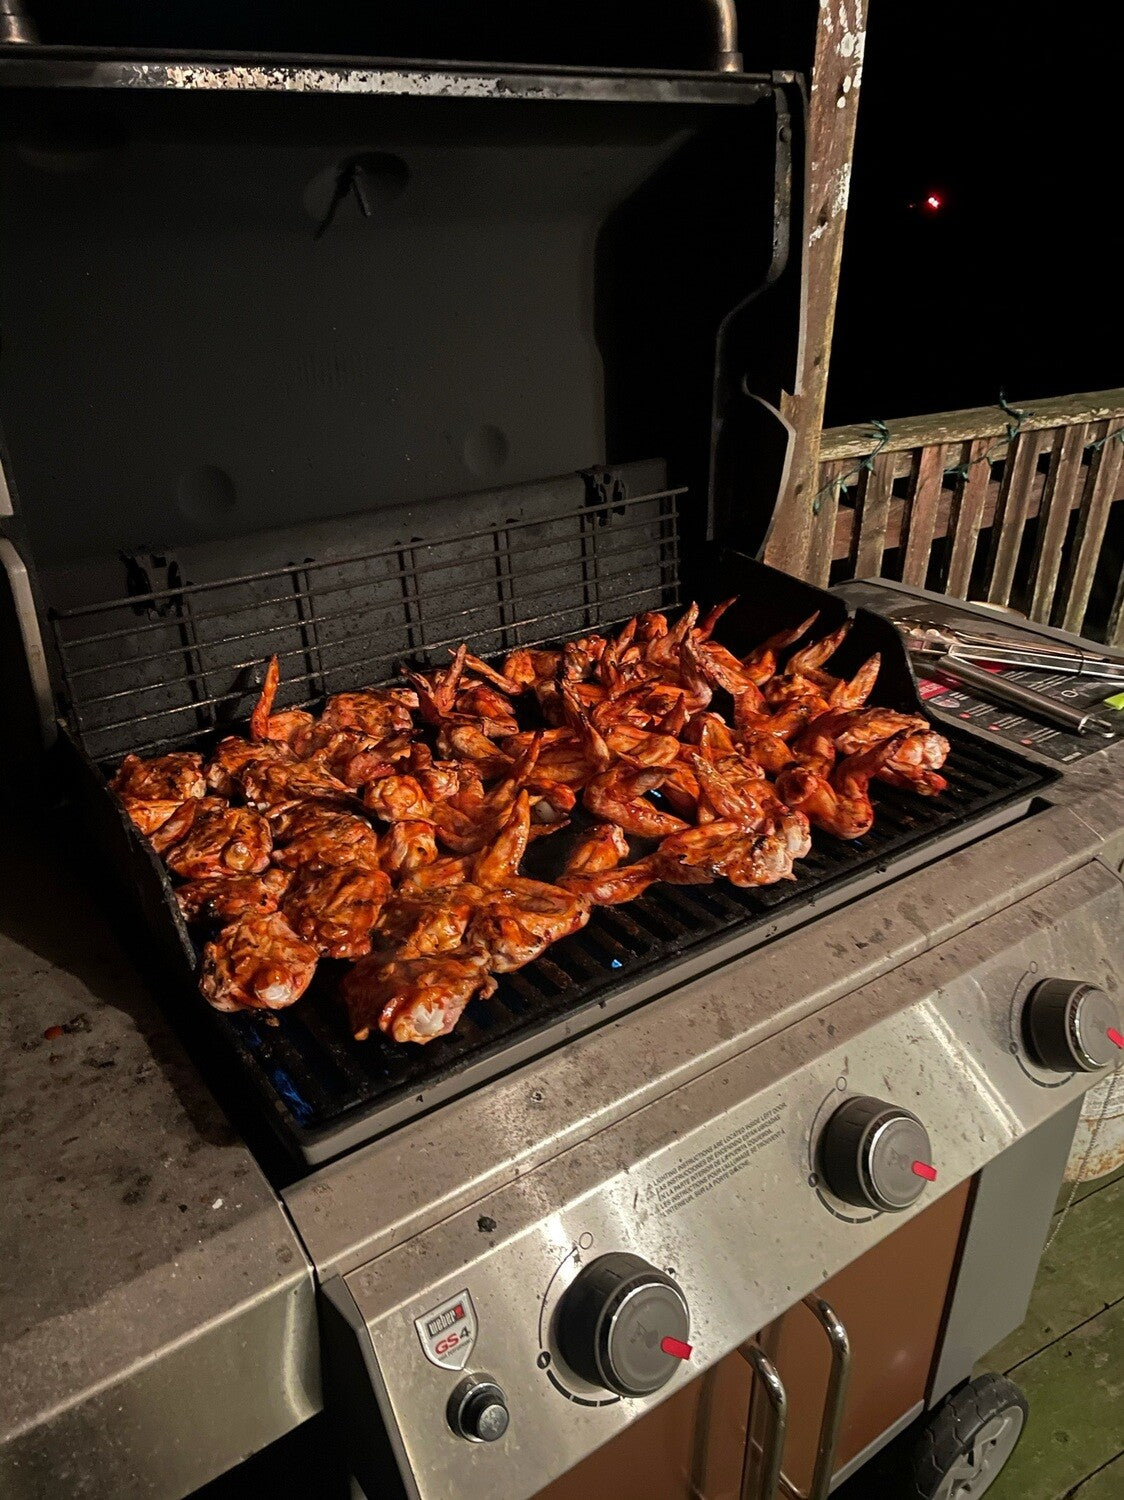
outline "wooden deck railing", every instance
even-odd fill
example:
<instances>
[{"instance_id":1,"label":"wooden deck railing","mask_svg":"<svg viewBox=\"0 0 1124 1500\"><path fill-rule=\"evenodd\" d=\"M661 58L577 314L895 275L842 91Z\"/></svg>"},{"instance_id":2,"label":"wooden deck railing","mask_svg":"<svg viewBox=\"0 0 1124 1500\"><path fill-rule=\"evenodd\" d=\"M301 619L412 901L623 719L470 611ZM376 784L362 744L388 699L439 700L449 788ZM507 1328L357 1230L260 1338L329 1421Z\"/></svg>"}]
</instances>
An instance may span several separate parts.
<instances>
[{"instance_id":1,"label":"wooden deck railing","mask_svg":"<svg viewBox=\"0 0 1124 1500\"><path fill-rule=\"evenodd\" d=\"M881 575L955 595L1018 608L1034 620L1124 644L1124 576L1121 572L1124 512L1112 509L1124 500L1124 389L1075 396L826 430L821 437L818 488L811 503L807 576L818 584L853 576Z\"/></svg>"}]
</instances>

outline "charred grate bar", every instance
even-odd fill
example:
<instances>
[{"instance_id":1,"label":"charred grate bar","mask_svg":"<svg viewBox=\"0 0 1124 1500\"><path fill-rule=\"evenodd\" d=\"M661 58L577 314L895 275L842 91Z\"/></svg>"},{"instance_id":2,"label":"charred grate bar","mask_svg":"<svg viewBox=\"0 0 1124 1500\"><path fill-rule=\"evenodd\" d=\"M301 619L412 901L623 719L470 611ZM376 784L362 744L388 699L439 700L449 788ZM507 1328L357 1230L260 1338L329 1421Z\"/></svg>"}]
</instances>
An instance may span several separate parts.
<instances>
[{"instance_id":1,"label":"charred grate bar","mask_svg":"<svg viewBox=\"0 0 1124 1500\"><path fill-rule=\"evenodd\" d=\"M276 653L282 668L281 706L306 706L329 695L393 678L403 657L438 666L463 639L483 656L598 629L631 614L679 603L679 488L605 500L471 529L456 537L416 538L342 557L303 558L282 567L218 579L177 579L174 585L50 612L65 697L64 716L85 753L97 763L184 745L245 718L257 693L263 660Z\"/></svg>"},{"instance_id":2,"label":"charred grate bar","mask_svg":"<svg viewBox=\"0 0 1124 1500\"><path fill-rule=\"evenodd\" d=\"M896 875L947 852L1019 814L1052 776L953 729L947 793L931 800L881 784L876 787L877 820L870 834L851 844L817 832L811 856L797 863L795 882L745 891L725 883L690 887L656 886L628 905L595 909L588 926L524 969L502 977L492 999L472 1001L453 1034L422 1047L399 1047L379 1035L357 1044L348 1037L343 1012L333 993L340 967L326 962L300 1005L272 1018L251 1014L215 1017L265 1096L288 1144L310 1164L328 1159L665 990L803 923L885 881L890 863Z\"/></svg>"}]
</instances>

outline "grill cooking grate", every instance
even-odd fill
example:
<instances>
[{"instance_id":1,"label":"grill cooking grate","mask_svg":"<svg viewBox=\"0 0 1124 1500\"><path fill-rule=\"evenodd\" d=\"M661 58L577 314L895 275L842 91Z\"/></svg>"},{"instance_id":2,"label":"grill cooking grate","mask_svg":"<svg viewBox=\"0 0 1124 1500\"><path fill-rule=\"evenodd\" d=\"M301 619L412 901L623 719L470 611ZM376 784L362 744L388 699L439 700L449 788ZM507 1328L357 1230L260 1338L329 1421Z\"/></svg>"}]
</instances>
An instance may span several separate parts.
<instances>
[{"instance_id":1,"label":"grill cooking grate","mask_svg":"<svg viewBox=\"0 0 1124 1500\"><path fill-rule=\"evenodd\" d=\"M230 550L133 559L130 571L144 588L97 604L70 603L52 616L69 722L95 815L146 919L188 984L193 954L163 867L134 830L90 763L111 767L125 754L209 742L228 726L241 726L257 694L263 658L276 653L282 663L284 705L317 703L329 694L391 679L403 657L440 665L463 638L483 657L611 626L639 610L674 607L680 598L678 490L570 479L543 490L464 498L451 513L409 520L356 517L327 539L287 532L253 544L261 569L229 577ZM627 906L595 909L588 926L515 974L501 976L495 996L472 1002L453 1034L423 1047L397 1045L379 1036L353 1043L335 990L343 966L324 960L305 998L289 1012L221 1015L205 1008L221 1041L233 1050L287 1147L310 1165L326 1160L668 988L1019 816L1052 776L963 732L950 732L949 791L933 800L879 785L875 827L853 844L818 833L793 882L746 892L730 886L655 887ZM781 622L794 623L819 607L824 628L844 613L838 600L744 558L715 556L703 602L722 585L744 597L729 617L729 644L747 649ZM869 615L857 620L832 669L851 673L873 649L883 654L875 700L914 710L918 700L899 637L887 623ZM576 827L530 849L527 871L551 879Z\"/></svg>"},{"instance_id":2,"label":"grill cooking grate","mask_svg":"<svg viewBox=\"0 0 1124 1500\"><path fill-rule=\"evenodd\" d=\"M245 719L259 688L263 659L276 653L283 673L278 706L307 706L331 694L391 679L405 655L422 664L444 665L450 648L467 639L481 656L590 631L644 610L668 608L679 602L679 498L683 490L668 489L535 513L533 505L517 505L497 523L466 527L456 538L408 540L232 577L176 578L167 588L150 588L98 603L50 611L65 696L64 713L84 752L98 764L120 759L127 751L149 754L188 743ZM189 565L171 560L160 565L173 576Z\"/></svg>"},{"instance_id":3,"label":"grill cooking grate","mask_svg":"<svg viewBox=\"0 0 1124 1500\"><path fill-rule=\"evenodd\" d=\"M399 1047L376 1035L362 1045L350 1041L334 991L341 967L326 962L300 1005L271 1019L250 1013L218 1018L251 1070L285 1117L289 1133L308 1162L323 1160L532 1055L646 999L666 986L660 975L674 966L681 981L688 956L692 973L752 948L882 881L891 860L897 873L986 831L989 813L1006 822L1013 804L1026 801L1051 777L953 729L947 793L931 800L879 784L876 788L877 818L871 834L851 844L816 831L813 851L796 865L796 881L750 891L725 884L684 887L658 885L624 907L595 908L588 926L524 969L501 977L494 997L472 1001L453 1034L422 1047Z\"/></svg>"}]
</instances>

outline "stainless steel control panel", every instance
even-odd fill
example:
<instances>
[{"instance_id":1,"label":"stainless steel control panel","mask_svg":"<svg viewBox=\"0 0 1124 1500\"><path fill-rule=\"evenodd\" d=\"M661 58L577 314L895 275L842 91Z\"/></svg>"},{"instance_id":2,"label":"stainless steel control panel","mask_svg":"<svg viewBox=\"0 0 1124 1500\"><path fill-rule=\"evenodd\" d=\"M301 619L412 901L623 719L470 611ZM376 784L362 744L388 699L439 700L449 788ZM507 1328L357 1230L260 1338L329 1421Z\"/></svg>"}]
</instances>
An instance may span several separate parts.
<instances>
[{"instance_id":1,"label":"stainless steel control panel","mask_svg":"<svg viewBox=\"0 0 1124 1500\"><path fill-rule=\"evenodd\" d=\"M1028 997L1046 977L1084 981L1116 1003L1124 967L1124 892L1117 876L1094 862L821 1010L537 1167L534 1171L331 1284L328 1295L374 1390L408 1490L423 1500L530 1496L879 1240L1077 1096L1104 1073L1045 1066L1028 1051L1023 1013ZM631 1289L606 1280L579 1330L571 1287L602 1256L647 1291L648 1302L635 1302L617 1364L658 1382L651 1395L629 1395L604 1373L615 1357L609 1341ZM838 1135L829 1163L822 1148L829 1123L844 1107L852 1138ZM857 1190L836 1191L850 1182L871 1183L877 1207ZM737 965L753 986L753 956ZM856 1172L844 1170L853 1144Z\"/></svg>"}]
</instances>

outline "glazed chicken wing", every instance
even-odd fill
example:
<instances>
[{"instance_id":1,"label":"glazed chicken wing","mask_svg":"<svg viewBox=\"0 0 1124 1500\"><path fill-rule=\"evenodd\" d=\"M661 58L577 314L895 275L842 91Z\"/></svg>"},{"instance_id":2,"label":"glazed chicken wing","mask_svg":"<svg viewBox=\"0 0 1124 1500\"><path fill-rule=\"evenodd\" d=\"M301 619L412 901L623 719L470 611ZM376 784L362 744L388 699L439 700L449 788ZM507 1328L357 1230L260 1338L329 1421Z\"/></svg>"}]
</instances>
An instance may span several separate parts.
<instances>
[{"instance_id":1,"label":"glazed chicken wing","mask_svg":"<svg viewBox=\"0 0 1124 1500\"><path fill-rule=\"evenodd\" d=\"M359 864L371 869L379 868L380 850L378 837L369 824L357 814L335 811L318 803L292 803L273 810L269 817L274 839L276 862L291 870L308 867L318 869Z\"/></svg>"},{"instance_id":2,"label":"glazed chicken wing","mask_svg":"<svg viewBox=\"0 0 1124 1500\"><path fill-rule=\"evenodd\" d=\"M206 768L207 786L213 791L228 798L240 790L242 774L250 766L268 762L292 761L293 756L287 745L271 742L254 743L237 736L229 736L220 741Z\"/></svg>"},{"instance_id":3,"label":"glazed chicken wing","mask_svg":"<svg viewBox=\"0 0 1124 1500\"><path fill-rule=\"evenodd\" d=\"M305 763L333 776L350 788L358 789L369 783L394 771L395 761L409 756L410 744L407 735L384 740L370 736L359 730L351 729L326 731L318 729L313 735L310 749L304 758Z\"/></svg>"},{"instance_id":4,"label":"glazed chicken wing","mask_svg":"<svg viewBox=\"0 0 1124 1500\"><path fill-rule=\"evenodd\" d=\"M938 773L946 761L950 748L948 740L934 730L906 733L899 741L896 751L876 772L876 778L889 784L927 796L935 795L947 789L947 779Z\"/></svg>"},{"instance_id":5,"label":"glazed chicken wing","mask_svg":"<svg viewBox=\"0 0 1124 1500\"><path fill-rule=\"evenodd\" d=\"M670 777L669 768L664 766L635 768L621 763L593 778L585 787L584 806L597 818L615 823L627 833L639 837L661 838L683 827L683 820L659 809L647 799L645 794L662 786Z\"/></svg>"},{"instance_id":6,"label":"glazed chicken wing","mask_svg":"<svg viewBox=\"0 0 1124 1500\"><path fill-rule=\"evenodd\" d=\"M487 999L497 987L480 954L470 949L457 951L410 959L390 958L373 954L359 961L342 980L339 991L348 1011L352 1033L358 1042L366 1039L374 1025L398 1042L427 1043L452 1031L468 1003L477 995Z\"/></svg>"},{"instance_id":7,"label":"glazed chicken wing","mask_svg":"<svg viewBox=\"0 0 1124 1500\"><path fill-rule=\"evenodd\" d=\"M330 731L352 730L361 732L374 740L384 740L401 735L409 735L412 728L411 710L418 707L417 694L410 689L392 688L388 689L340 693L328 699L320 719L321 728Z\"/></svg>"},{"instance_id":8,"label":"glazed chicken wing","mask_svg":"<svg viewBox=\"0 0 1124 1500\"><path fill-rule=\"evenodd\" d=\"M183 836L164 852L164 858L168 867L185 880L203 880L230 875L258 875L268 867L272 846L272 840L268 823L261 815L248 808L233 808L220 798L207 797L193 804L194 814Z\"/></svg>"},{"instance_id":9,"label":"glazed chicken wing","mask_svg":"<svg viewBox=\"0 0 1124 1500\"><path fill-rule=\"evenodd\" d=\"M602 822L594 825L575 845L567 862L565 871L566 875L601 873L614 869L629 852L628 841L622 829L613 823Z\"/></svg>"},{"instance_id":10,"label":"glazed chicken wing","mask_svg":"<svg viewBox=\"0 0 1124 1500\"><path fill-rule=\"evenodd\" d=\"M503 889L486 892L469 927L469 941L485 953L488 968L495 973L510 972L530 963L554 943L581 929L589 920L590 904L584 896L560 886L521 877L510 877Z\"/></svg>"},{"instance_id":11,"label":"glazed chicken wing","mask_svg":"<svg viewBox=\"0 0 1124 1500\"><path fill-rule=\"evenodd\" d=\"M902 733L925 732L930 728L928 722L923 716L903 713L884 707L835 711L809 724L807 733L829 733L837 750L844 756L853 754L873 744L882 742Z\"/></svg>"},{"instance_id":12,"label":"glazed chicken wing","mask_svg":"<svg viewBox=\"0 0 1124 1500\"><path fill-rule=\"evenodd\" d=\"M274 655L267 666L261 694L250 718L251 738L257 742L270 742L285 746L298 756L302 755L309 744L315 722L314 716L305 710L289 709L273 713L273 705L280 683L280 670L278 657Z\"/></svg>"},{"instance_id":13,"label":"glazed chicken wing","mask_svg":"<svg viewBox=\"0 0 1124 1500\"><path fill-rule=\"evenodd\" d=\"M414 875L423 868L438 860L438 852L434 824L427 820L393 822L382 838L380 848L380 867L393 877Z\"/></svg>"},{"instance_id":14,"label":"glazed chicken wing","mask_svg":"<svg viewBox=\"0 0 1124 1500\"><path fill-rule=\"evenodd\" d=\"M663 840L651 860L663 878L674 883L709 881L721 876L742 887L760 886L791 878L794 860L806 855L810 847L807 818L803 813L786 810L777 827L766 833L749 832L741 820L720 819L678 832Z\"/></svg>"},{"instance_id":15,"label":"glazed chicken wing","mask_svg":"<svg viewBox=\"0 0 1124 1500\"><path fill-rule=\"evenodd\" d=\"M803 812L816 827L843 839L857 839L868 833L874 822L874 811L869 792L869 781L893 758L905 736L901 735L881 744L876 744L843 760L829 779L803 767L790 768L782 773L777 782L777 792L790 808Z\"/></svg>"},{"instance_id":16,"label":"glazed chicken wing","mask_svg":"<svg viewBox=\"0 0 1124 1500\"><path fill-rule=\"evenodd\" d=\"M455 716L454 712L457 693L467 660L467 646L462 644L457 650L450 665L427 675L411 672L407 674L412 685L417 693L420 713L427 723L438 727Z\"/></svg>"},{"instance_id":17,"label":"glazed chicken wing","mask_svg":"<svg viewBox=\"0 0 1124 1500\"><path fill-rule=\"evenodd\" d=\"M558 883L564 888L584 898L594 905L619 905L632 901L644 893L652 884L670 877L656 857L650 856L629 864L603 870L572 871L562 875Z\"/></svg>"},{"instance_id":18,"label":"glazed chicken wing","mask_svg":"<svg viewBox=\"0 0 1124 1500\"><path fill-rule=\"evenodd\" d=\"M265 915L276 911L291 878L289 871L271 867L259 875L238 875L190 881L180 885L175 891L176 899L187 921L227 923L246 914Z\"/></svg>"},{"instance_id":19,"label":"glazed chicken wing","mask_svg":"<svg viewBox=\"0 0 1124 1500\"><path fill-rule=\"evenodd\" d=\"M470 862L467 858L449 855L439 857L405 872L399 888L403 892L442 890L464 883L468 878Z\"/></svg>"},{"instance_id":20,"label":"glazed chicken wing","mask_svg":"<svg viewBox=\"0 0 1124 1500\"><path fill-rule=\"evenodd\" d=\"M109 786L118 794L157 801L170 800L179 803L205 794L202 756L193 752L176 752L146 760L132 754L126 756Z\"/></svg>"},{"instance_id":21,"label":"glazed chicken wing","mask_svg":"<svg viewBox=\"0 0 1124 1500\"><path fill-rule=\"evenodd\" d=\"M381 871L355 864L320 868L302 868L295 876L284 898L283 912L294 931L322 955L337 959L358 959L371 951L371 935L390 890L390 878Z\"/></svg>"},{"instance_id":22,"label":"glazed chicken wing","mask_svg":"<svg viewBox=\"0 0 1124 1500\"><path fill-rule=\"evenodd\" d=\"M200 981L201 993L215 1009L232 1012L241 1009L281 1009L297 1001L307 988L315 972L318 956L316 949L301 939L280 913L246 915L224 928L204 949Z\"/></svg>"},{"instance_id":23,"label":"glazed chicken wing","mask_svg":"<svg viewBox=\"0 0 1124 1500\"><path fill-rule=\"evenodd\" d=\"M740 664L744 675L749 677L756 686L760 687L776 673L778 652L799 640L812 626L818 617L818 612L791 629L782 631L771 637L741 660Z\"/></svg>"},{"instance_id":24,"label":"glazed chicken wing","mask_svg":"<svg viewBox=\"0 0 1124 1500\"><path fill-rule=\"evenodd\" d=\"M433 809L430 799L417 779L413 776L396 774L379 778L366 788L363 795L364 806L378 817L389 823L415 820L432 821Z\"/></svg>"},{"instance_id":25,"label":"glazed chicken wing","mask_svg":"<svg viewBox=\"0 0 1124 1500\"><path fill-rule=\"evenodd\" d=\"M335 776L312 763L299 761L254 761L242 770L241 782L247 801L261 811L290 801L315 801L341 808L355 806L355 795L348 785Z\"/></svg>"},{"instance_id":26,"label":"glazed chicken wing","mask_svg":"<svg viewBox=\"0 0 1124 1500\"><path fill-rule=\"evenodd\" d=\"M183 803L204 797L207 789L202 757L194 752L175 752L147 760L132 754L127 755L109 785L118 796L136 827L147 836L155 833Z\"/></svg>"},{"instance_id":27,"label":"glazed chicken wing","mask_svg":"<svg viewBox=\"0 0 1124 1500\"><path fill-rule=\"evenodd\" d=\"M467 882L462 882L445 889L412 887L397 894L384 910L376 936L381 951L393 953L402 958L414 958L452 950L461 946L470 922L476 913L484 894L479 887Z\"/></svg>"},{"instance_id":28,"label":"glazed chicken wing","mask_svg":"<svg viewBox=\"0 0 1124 1500\"><path fill-rule=\"evenodd\" d=\"M477 728L469 724L446 724L441 730L437 738L438 749L442 756L475 764L483 777L502 775L509 771L512 763L512 757L490 740Z\"/></svg>"}]
</instances>

